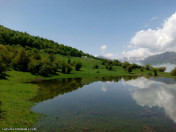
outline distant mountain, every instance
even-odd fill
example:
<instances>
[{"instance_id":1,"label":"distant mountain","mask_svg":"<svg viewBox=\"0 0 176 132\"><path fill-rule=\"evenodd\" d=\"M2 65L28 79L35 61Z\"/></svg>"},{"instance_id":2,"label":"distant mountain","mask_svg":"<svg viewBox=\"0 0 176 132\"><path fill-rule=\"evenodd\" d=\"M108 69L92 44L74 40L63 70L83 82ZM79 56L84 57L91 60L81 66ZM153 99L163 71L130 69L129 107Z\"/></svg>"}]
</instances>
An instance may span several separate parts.
<instances>
[{"instance_id":1,"label":"distant mountain","mask_svg":"<svg viewBox=\"0 0 176 132\"><path fill-rule=\"evenodd\" d=\"M96 57L98 58L105 59L109 59L107 57L99 55L99 56Z\"/></svg>"},{"instance_id":2,"label":"distant mountain","mask_svg":"<svg viewBox=\"0 0 176 132\"><path fill-rule=\"evenodd\" d=\"M123 58L119 60L122 62L123 62L127 61L131 63L134 63L139 64L140 60L141 61L145 59L142 57L132 57L126 58L128 57L123 57Z\"/></svg>"},{"instance_id":3,"label":"distant mountain","mask_svg":"<svg viewBox=\"0 0 176 132\"><path fill-rule=\"evenodd\" d=\"M176 64L176 52L172 51L170 52L166 52L161 54L150 56L145 59L142 61L140 62L143 64L157 65L169 63L172 64Z\"/></svg>"}]
</instances>

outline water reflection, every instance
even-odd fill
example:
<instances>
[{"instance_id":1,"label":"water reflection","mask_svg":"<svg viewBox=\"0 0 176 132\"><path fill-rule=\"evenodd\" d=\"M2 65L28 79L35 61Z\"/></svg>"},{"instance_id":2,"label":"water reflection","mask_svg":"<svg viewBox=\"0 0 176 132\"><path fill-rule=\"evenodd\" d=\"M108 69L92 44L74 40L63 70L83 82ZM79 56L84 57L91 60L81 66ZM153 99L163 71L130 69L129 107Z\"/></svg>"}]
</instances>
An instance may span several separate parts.
<instances>
[{"instance_id":1,"label":"water reflection","mask_svg":"<svg viewBox=\"0 0 176 132\"><path fill-rule=\"evenodd\" d=\"M133 131L137 132L146 131L160 131L158 132L167 131L172 131L176 130L176 125L172 122L176 120L176 112L174 111L176 108L176 97L175 99L176 91L176 84L174 80L170 79L156 78L152 78L148 79L144 77L131 77L129 76L125 77L108 77L86 78L72 78L53 80L43 81L38 85L41 87L36 97L31 100L37 102L36 106L32 107L32 111L46 115L41 117L35 127L42 131L102 131ZM171 118L169 119L164 113L164 111Z\"/></svg>"},{"instance_id":2,"label":"water reflection","mask_svg":"<svg viewBox=\"0 0 176 132\"><path fill-rule=\"evenodd\" d=\"M98 77L94 78L67 78L61 79L45 80L41 81L38 83L40 87L40 88L36 96L34 98L30 99L35 102L40 102L44 100L51 99L59 95L63 95L63 94L79 89L77 88L81 88L85 85L87 85L94 82L100 81L105 82L109 81L110 82L118 82L123 77ZM138 77L124 77L124 79L128 80L133 78L134 79ZM107 91L107 89L102 87L102 91Z\"/></svg>"},{"instance_id":3,"label":"water reflection","mask_svg":"<svg viewBox=\"0 0 176 132\"><path fill-rule=\"evenodd\" d=\"M155 106L163 108L166 114L176 123L176 85L175 81L172 80L174 79L169 79L159 78L154 80L153 78L149 79L144 78L146 77L140 77L142 78L138 78L135 80L124 81L123 84L127 84L136 87L136 88L131 90L131 94L138 104L142 106L147 106L151 107ZM164 80L163 82L161 81ZM167 79L167 83L166 81Z\"/></svg>"}]
</instances>

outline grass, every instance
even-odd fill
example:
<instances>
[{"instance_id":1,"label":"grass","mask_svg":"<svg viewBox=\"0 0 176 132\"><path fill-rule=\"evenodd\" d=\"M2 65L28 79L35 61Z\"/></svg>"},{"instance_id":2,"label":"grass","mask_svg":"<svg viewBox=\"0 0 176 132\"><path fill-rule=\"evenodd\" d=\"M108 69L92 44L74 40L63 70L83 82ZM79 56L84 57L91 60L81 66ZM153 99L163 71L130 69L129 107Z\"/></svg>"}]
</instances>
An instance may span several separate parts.
<instances>
[{"instance_id":1,"label":"grass","mask_svg":"<svg viewBox=\"0 0 176 132\"><path fill-rule=\"evenodd\" d=\"M37 119L39 115L30 111L30 109L34 104L34 102L29 101L31 98L35 96L37 91L38 91L38 86L33 84L29 84L23 83L21 82L24 81L30 80L30 76L31 77L29 73L25 73L13 71L11 71L7 73L9 76L7 80L0 80L0 91L1 97L0 95L0 100L2 103L2 116L0 122L0 127L7 128L22 128L29 127L33 125Z\"/></svg>"},{"instance_id":2,"label":"grass","mask_svg":"<svg viewBox=\"0 0 176 132\"><path fill-rule=\"evenodd\" d=\"M2 113L0 113L1 115L0 123L0 127L7 128L16 128L21 127L19 128L31 127L37 120L39 115L30 111L31 108L34 104L35 103L29 100L34 97L38 91L39 90L39 86L34 84L28 83L23 83L25 82L29 82L34 79L37 78L49 79L64 78L86 77L90 77L111 76L126 76L130 75L135 76L148 76L151 71L144 70L144 72L142 72L138 69L135 70L130 74L126 71L120 66L114 66L115 71L109 71L105 69L105 66L101 65L101 61L90 58L87 58L71 57L71 61L81 61L83 64L83 68L82 66L81 71L77 71L73 70L70 74L65 74L58 72L58 74L53 76L47 77L37 76L27 72L9 71L7 73L8 76L6 80L0 80L0 100L2 104L1 109ZM173 77L168 73L158 72L158 76L165 77ZM62 55L58 55L57 54L56 59L67 61L69 57L60 56ZM93 66L96 64L100 65L98 69L93 69Z\"/></svg>"}]
</instances>

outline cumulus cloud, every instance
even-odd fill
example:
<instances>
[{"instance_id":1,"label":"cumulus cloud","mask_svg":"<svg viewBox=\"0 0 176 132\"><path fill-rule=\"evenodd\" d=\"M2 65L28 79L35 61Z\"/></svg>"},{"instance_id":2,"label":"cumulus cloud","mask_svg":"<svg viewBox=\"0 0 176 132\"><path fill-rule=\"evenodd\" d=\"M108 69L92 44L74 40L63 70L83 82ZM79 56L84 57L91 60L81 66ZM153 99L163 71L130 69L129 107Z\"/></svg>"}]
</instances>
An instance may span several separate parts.
<instances>
[{"instance_id":1,"label":"cumulus cloud","mask_svg":"<svg viewBox=\"0 0 176 132\"><path fill-rule=\"evenodd\" d=\"M103 56L109 59L117 59L118 57L118 55L111 53L107 53Z\"/></svg>"},{"instance_id":2,"label":"cumulus cloud","mask_svg":"<svg viewBox=\"0 0 176 132\"><path fill-rule=\"evenodd\" d=\"M100 48L102 52L103 54L107 48L107 46L106 45L102 45Z\"/></svg>"},{"instance_id":3,"label":"cumulus cloud","mask_svg":"<svg viewBox=\"0 0 176 132\"><path fill-rule=\"evenodd\" d=\"M174 13L174 14L164 21L163 25L159 28L155 29L150 29L138 31L132 39L131 38L130 45L131 47L135 48L135 50L129 51L124 53L124 56L129 57L146 57L150 55L156 54L168 51L175 51L176 49L176 13ZM152 18L155 19L157 18Z\"/></svg>"}]
</instances>

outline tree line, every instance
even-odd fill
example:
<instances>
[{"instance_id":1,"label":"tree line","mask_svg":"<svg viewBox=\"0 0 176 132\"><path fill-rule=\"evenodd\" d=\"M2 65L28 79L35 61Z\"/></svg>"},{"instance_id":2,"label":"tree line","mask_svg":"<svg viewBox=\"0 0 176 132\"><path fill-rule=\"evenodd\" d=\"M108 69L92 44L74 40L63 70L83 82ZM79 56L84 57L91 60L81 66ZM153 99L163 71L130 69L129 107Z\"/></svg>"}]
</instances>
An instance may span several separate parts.
<instances>
[{"instance_id":1,"label":"tree line","mask_svg":"<svg viewBox=\"0 0 176 132\"><path fill-rule=\"evenodd\" d=\"M41 51L46 53L59 54L69 56L73 56L78 57L85 56L94 57L90 55L82 52L82 51L75 48L69 47L71 46L66 46L62 44L58 44L58 43L48 39L37 36L33 36L28 34L29 33L23 32L15 31L5 27L1 25L0 26L0 44L9 45L20 45L25 48L28 49L29 49L35 48Z\"/></svg>"},{"instance_id":2,"label":"tree line","mask_svg":"<svg viewBox=\"0 0 176 132\"><path fill-rule=\"evenodd\" d=\"M37 75L47 76L55 74L60 70L60 72L69 74L73 69L79 71L82 66L82 63L78 61L72 63L71 61L69 62L61 61L56 59L54 54L44 54L40 53L38 49L34 48L30 49L31 50L23 48L21 45L12 46L10 45L4 45L0 44L0 76L1 78L5 76L5 72L10 69L13 69L17 71L30 72L33 74L39 74Z\"/></svg>"}]
</instances>

